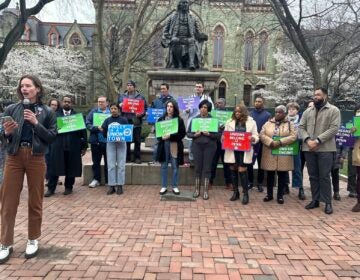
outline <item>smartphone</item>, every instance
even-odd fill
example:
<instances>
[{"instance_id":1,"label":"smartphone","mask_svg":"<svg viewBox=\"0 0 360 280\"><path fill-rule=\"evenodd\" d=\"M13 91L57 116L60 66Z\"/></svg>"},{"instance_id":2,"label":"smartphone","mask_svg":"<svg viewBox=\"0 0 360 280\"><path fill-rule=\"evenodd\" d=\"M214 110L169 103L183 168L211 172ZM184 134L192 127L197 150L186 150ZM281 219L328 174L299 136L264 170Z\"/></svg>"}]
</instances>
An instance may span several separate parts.
<instances>
[{"instance_id":1,"label":"smartphone","mask_svg":"<svg viewBox=\"0 0 360 280\"><path fill-rule=\"evenodd\" d=\"M13 121L13 118L10 116L2 116L4 117L0 117L0 123L3 124L3 123Z\"/></svg>"}]
</instances>

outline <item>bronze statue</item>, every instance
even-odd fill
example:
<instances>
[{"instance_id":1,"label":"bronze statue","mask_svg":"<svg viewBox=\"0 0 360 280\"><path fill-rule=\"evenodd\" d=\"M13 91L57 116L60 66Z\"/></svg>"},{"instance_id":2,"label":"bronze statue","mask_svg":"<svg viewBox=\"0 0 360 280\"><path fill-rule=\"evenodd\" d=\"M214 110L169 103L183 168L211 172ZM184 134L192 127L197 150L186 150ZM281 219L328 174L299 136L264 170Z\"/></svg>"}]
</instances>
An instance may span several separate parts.
<instances>
[{"instance_id":1,"label":"bronze statue","mask_svg":"<svg viewBox=\"0 0 360 280\"><path fill-rule=\"evenodd\" d=\"M200 32L199 23L189 12L189 0L179 0L177 8L177 12L174 13L167 22L163 32L161 43L164 48L169 48L169 51L166 68L177 68L194 70L200 68L201 58L201 51L203 42L208 40L208 36L205 34Z\"/></svg>"}]
</instances>

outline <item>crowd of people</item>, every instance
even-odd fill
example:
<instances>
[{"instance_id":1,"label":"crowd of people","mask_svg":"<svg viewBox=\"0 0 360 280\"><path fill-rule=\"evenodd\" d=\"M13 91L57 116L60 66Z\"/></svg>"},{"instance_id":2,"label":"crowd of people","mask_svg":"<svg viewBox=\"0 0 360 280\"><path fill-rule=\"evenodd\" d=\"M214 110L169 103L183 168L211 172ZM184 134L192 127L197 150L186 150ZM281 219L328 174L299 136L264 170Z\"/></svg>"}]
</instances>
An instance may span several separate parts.
<instances>
[{"instance_id":1,"label":"crowd of people","mask_svg":"<svg viewBox=\"0 0 360 280\"><path fill-rule=\"evenodd\" d=\"M184 165L184 138L188 137L190 167L194 167L194 199L201 195L204 200L209 199L219 160L222 161L224 184L233 191L230 201L235 201L241 198L239 186L242 190L242 205L250 203L249 190L256 186L259 192L267 191L263 201L268 202L274 199L273 189L277 185L276 202L284 205L284 195L289 193L290 173L292 187L298 189L298 198L304 201L303 170L306 162L311 188L311 201L304 208L311 209L319 207L321 202L325 203L324 213L333 214L332 199L340 200L339 187L339 170L348 155L349 175L348 189L350 197L357 197L358 201L351 211L360 212L360 138L356 138L354 146L348 149L336 144L335 137L340 127L341 119L339 108L329 103L327 90L323 88L316 89L310 106L301 114L299 105L294 102L276 107L273 117L265 108L265 99L258 95L254 101L254 109L249 112L246 106L240 104L230 111L231 118L224 122L215 122L216 127L199 128L199 123L213 123L212 109L226 111L226 101L221 97L214 103L209 95L204 93L204 83L195 84L195 94L191 96L198 99L198 105L181 111L177 102L171 95L168 83L161 84L161 95L152 102L150 108L163 109L163 114L156 122L177 121L177 131L157 137L154 147L154 160L160 163L161 186L160 195L164 195L168 190L168 166L171 165L171 181L172 193L180 195L179 178L179 166ZM43 103L44 92L40 79L31 75L25 75L20 80L17 90L19 102L7 106L1 117L2 130L0 141L0 163L3 164L6 150L6 156L0 194L1 216L0 263L6 263L13 250L15 219L25 176L26 174L29 195L28 204L29 211L28 240L25 252L26 259L37 255L39 247L38 240L41 234L42 211L43 197L54 196L60 176L65 176L63 195L71 195L76 178L82 176L82 156L86 154L90 142L93 177L89 187L95 188L105 181L108 195L124 193L126 161L141 164L141 129L148 105L144 97L136 88L135 82L131 80L127 83L127 89L116 102L109 105L106 96L98 96L96 107L90 110L83 122L83 127L63 132L59 128L59 119L79 115L74 109L73 96L63 96L61 100L50 99L47 106ZM224 131L249 135L249 149L223 149ZM132 141L121 140L109 141L109 134L114 126L132 126ZM142 104L142 111L125 111L129 99ZM105 178L101 178L101 163L104 159ZM360 116L360 106L356 106L353 116ZM257 161L257 181L254 180L254 165ZM279 151L292 145L288 154ZM133 158L130 149L130 142L134 143ZM101 115L103 120L99 122L94 120ZM44 195L44 180L48 189ZM354 125L350 132L357 132Z\"/></svg>"}]
</instances>

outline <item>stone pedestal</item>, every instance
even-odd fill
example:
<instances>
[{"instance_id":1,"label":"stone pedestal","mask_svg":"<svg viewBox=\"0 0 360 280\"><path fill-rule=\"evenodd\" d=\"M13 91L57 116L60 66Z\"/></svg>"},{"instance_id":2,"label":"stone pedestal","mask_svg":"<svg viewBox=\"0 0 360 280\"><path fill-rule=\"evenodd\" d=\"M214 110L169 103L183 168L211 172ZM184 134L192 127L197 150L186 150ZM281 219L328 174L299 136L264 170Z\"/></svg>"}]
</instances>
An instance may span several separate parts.
<instances>
[{"instance_id":1,"label":"stone pedestal","mask_svg":"<svg viewBox=\"0 0 360 280\"><path fill-rule=\"evenodd\" d=\"M172 96L176 98L180 96L189 96L195 92L194 90L196 82L203 82L205 86L205 93L209 95L213 98L215 89L219 86L217 83L221 74L220 72L211 72L205 69L193 71L176 69L161 69L157 70L152 70L147 72L147 75L150 81L149 84L149 96L150 100L155 99L160 92L160 85L163 83L168 83L170 86L170 92Z\"/></svg>"}]
</instances>

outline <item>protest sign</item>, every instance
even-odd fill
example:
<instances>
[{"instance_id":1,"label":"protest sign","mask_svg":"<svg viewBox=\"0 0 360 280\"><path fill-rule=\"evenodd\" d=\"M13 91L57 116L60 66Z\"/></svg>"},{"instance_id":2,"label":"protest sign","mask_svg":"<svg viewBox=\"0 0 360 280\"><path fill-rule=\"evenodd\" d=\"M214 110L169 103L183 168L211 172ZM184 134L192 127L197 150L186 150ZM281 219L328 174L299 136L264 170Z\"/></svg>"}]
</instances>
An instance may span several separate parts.
<instances>
[{"instance_id":1,"label":"protest sign","mask_svg":"<svg viewBox=\"0 0 360 280\"><path fill-rule=\"evenodd\" d=\"M243 151L250 151L251 149L251 138L252 134L248 132L241 132L225 131L224 130L223 135L222 149L226 150Z\"/></svg>"},{"instance_id":2,"label":"protest sign","mask_svg":"<svg viewBox=\"0 0 360 280\"><path fill-rule=\"evenodd\" d=\"M200 131L203 132L207 131L208 132L218 132L219 127L218 129L219 122L217 119L213 118L196 118L192 119L191 131L194 132Z\"/></svg>"},{"instance_id":3,"label":"protest sign","mask_svg":"<svg viewBox=\"0 0 360 280\"><path fill-rule=\"evenodd\" d=\"M93 126L102 126L102 125L105 120L106 119L111 116L111 114L101 113L94 113L93 116Z\"/></svg>"},{"instance_id":4,"label":"protest sign","mask_svg":"<svg viewBox=\"0 0 360 280\"><path fill-rule=\"evenodd\" d=\"M197 109L199 105L200 101L200 99L198 96L194 97L195 96L189 97L183 97L179 96L177 100L178 101L179 109L183 111L187 110L188 109Z\"/></svg>"},{"instance_id":5,"label":"protest sign","mask_svg":"<svg viewBox=\"0 0 360 280\"><path fill-rule=\"evenodd\" d=\"M341 126L337 133L335 137L336 144L339 146L349 147L353 147L355 142L355 136L354 138L349 129L343 126Z\"/></svg>"},{"instance_id":6,"label":"protest sign","mask_svg":"<svg viewBox=\"0 0 360 280\"><path fill-rule=\"evenodd\" d=\"M155 123L156 135L156 137L160 137L165 136L172 134L174 134L178 132L178 118L173 118L173 119L161 121Z\"/></svg>"},{"instance_id":7,"label":"protest sign","mask_svg":"<svg viewBox=\"0 0 360 280\"><path fill-rule=\"evenodd\" d=\"M137 99L125 98L123 101L122 107L121 108L122 112L139 114L143 114L144 113L145 103L143 99Z\"/></svg>"},{"instance_id":8,"label":"protest sign","mask_svg":"<svg viewBox=\"0 0 360 280\"><path fill-rule=\"evenodd\" d=\"M57 117L57 124L58 134L81 130L86 128L85 125L83 115L80 113L76 114L62 117Z\"/></svg>"},{"instance_id":9,"label":"protest sign","mask_svg":"<svg viewBox=\"0 0 360 280\"><path fill-rule=\"evenodd\" d=\"M221 125L225 124L229 119L231 119L233 111L218 110L214 110L212 111L211 112L211 116L214 118L218 119L220 124Z\"/></svg>"},{"instance_id":10,"label":"protest sign","mask_svg":"<svg viewBox=\"0 0 360 280\"><path fill-rule=\"evenodd\" d=\"M148 108L147 113L147 122L152 124L156 123L156 122L160 116L161 117L164 114L165 110L165 109Z\"/></svg>"},{"instance_id":11,"label":"protest sign","mask_svg":"<svg viewBox=\"0 0 360 280\"><path fill-rule=\"evenodd\" d=\"M108 127L107 138L107 142L132 142L133 134L133 125L122 125L118 123L111 123Z\"/></svg>"},{"instance_id":12,"label":"protest sign","mask_svg":"<svg viewBox=\"0 0 360 280\"><path fill-rule=\"evenodd\" d=\"M272 155L283 155L281 156L297 155L299 152L299 143L300 142L296 141L294 143L284 146L282 146L276 149L271 149ZM275 140L273 141L277 141L282 139L284 137L276 136L272 138Z\"/></svg>"}]
</instances>

